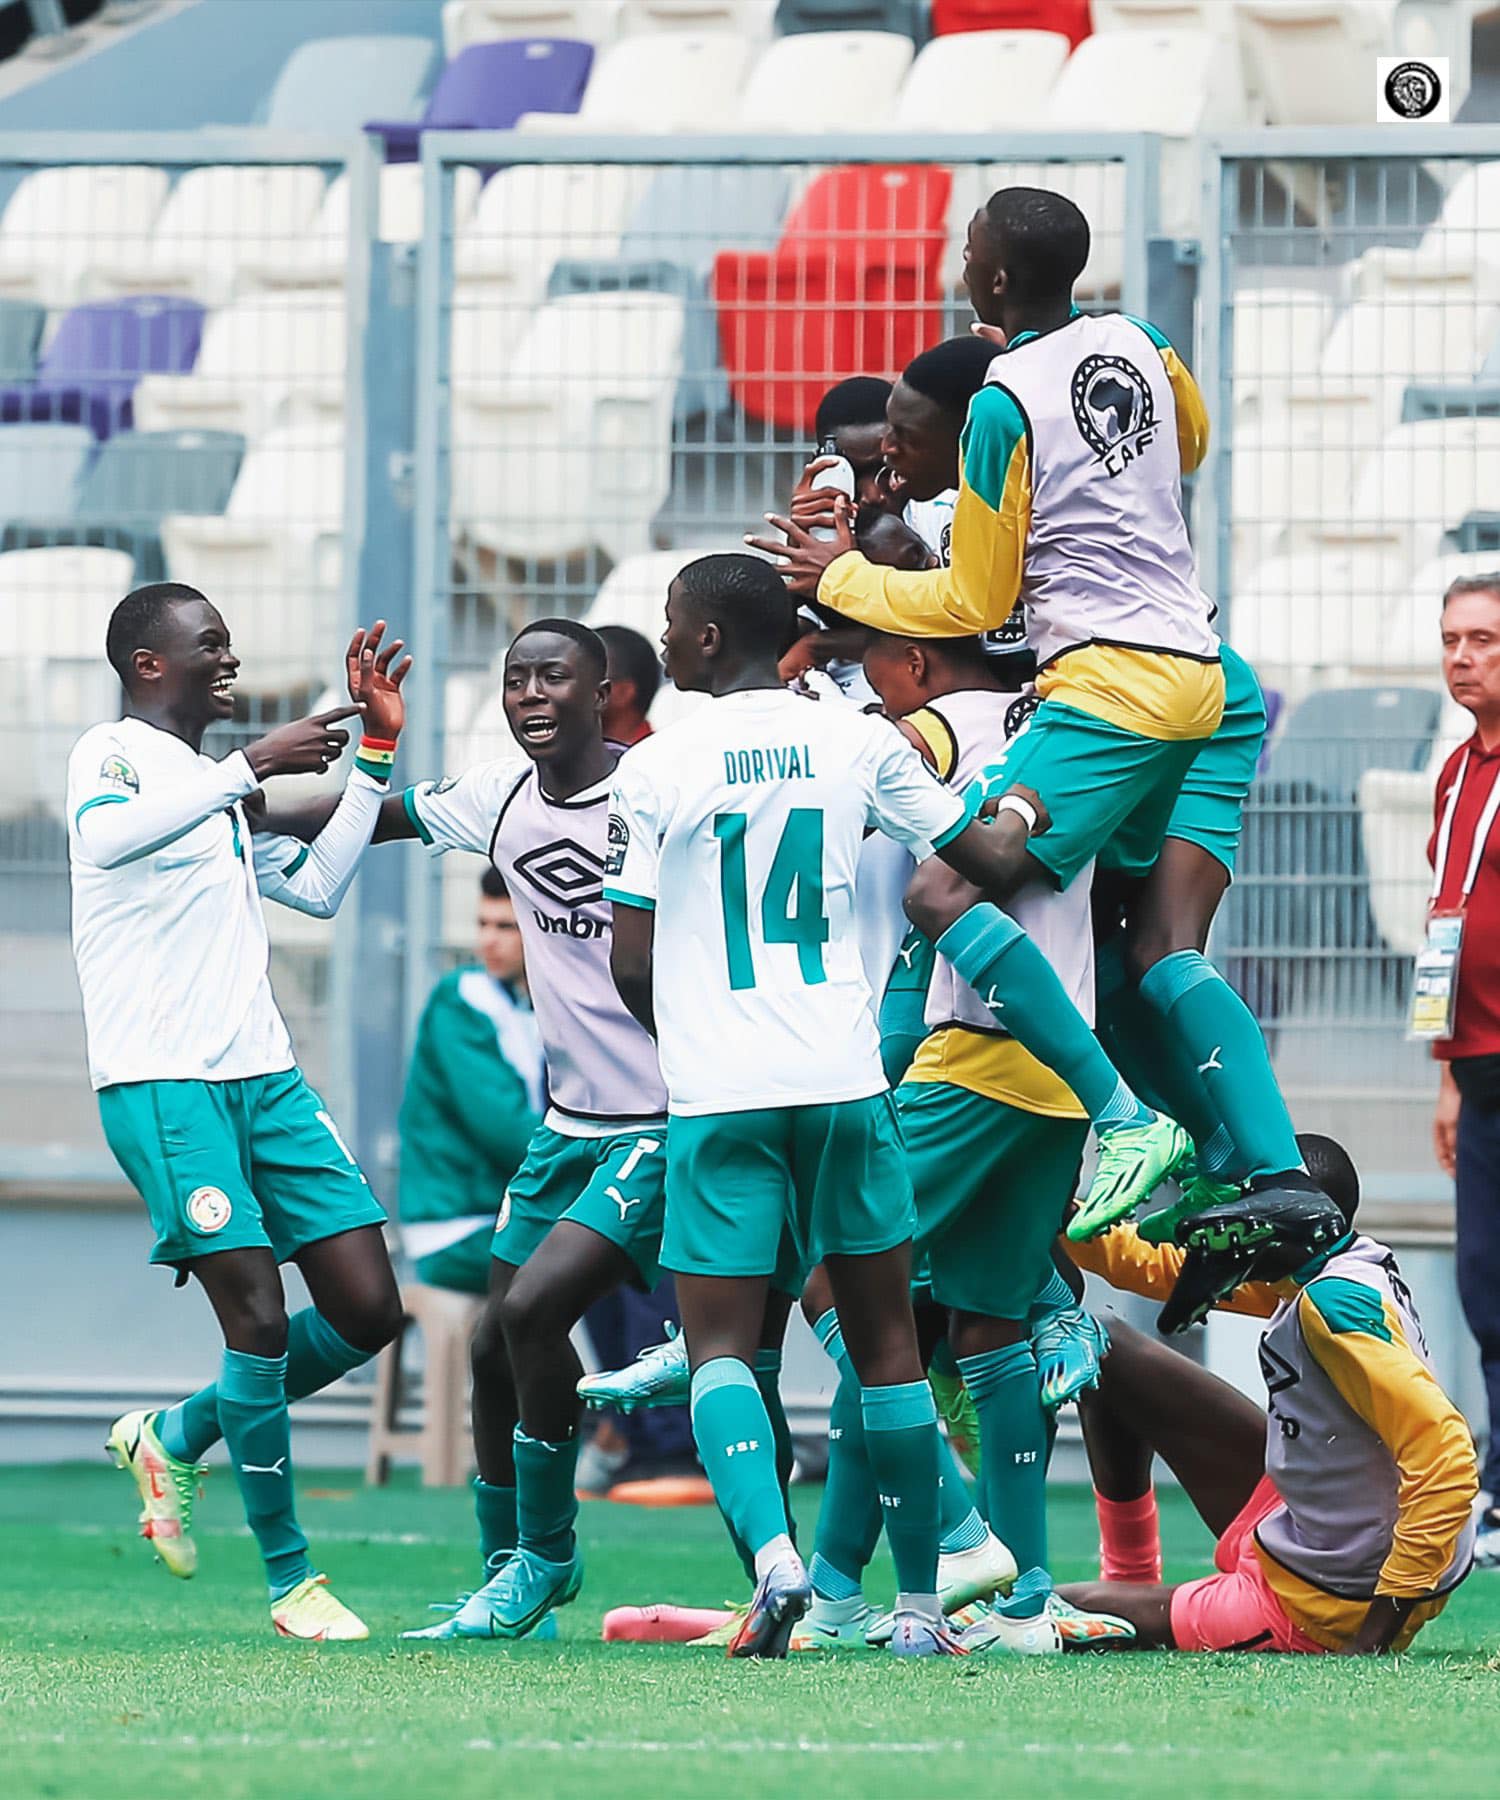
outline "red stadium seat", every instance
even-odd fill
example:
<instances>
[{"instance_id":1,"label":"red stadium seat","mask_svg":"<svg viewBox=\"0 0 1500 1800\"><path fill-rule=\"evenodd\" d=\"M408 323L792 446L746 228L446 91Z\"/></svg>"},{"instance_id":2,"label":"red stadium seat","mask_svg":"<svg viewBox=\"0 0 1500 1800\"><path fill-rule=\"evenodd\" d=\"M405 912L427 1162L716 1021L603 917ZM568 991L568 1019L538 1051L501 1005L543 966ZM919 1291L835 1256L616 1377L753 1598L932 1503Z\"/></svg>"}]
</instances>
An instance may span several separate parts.
<instances>
[{"instance_id":1,"label":"red stadium seat","mask_svg":"<svg viewBox=\"0 0 1500 1800\"><path fill-rule=\"evenodd\" d=\"M723 357L733 396L751 416L790 429L809 431L818 401L829 384L854 374L894 374L941 334L941 271L952 176L939 166L878 166L838 168L816 179L790 214L774 252L722 251L716 258L711 279Z\"/></svg>"},{"instance_id":2,"label":"red stadium seat","mask_svg":"<svg viewBox=\"0 0 1500 1800\"><path fill-rule=\"evenodd\" d=\"M1045 30L1067 35L1073 48L1092 33L1090 0L932 0L932 35L939 36L980 30Z\"/></svg>"}]
</instances>

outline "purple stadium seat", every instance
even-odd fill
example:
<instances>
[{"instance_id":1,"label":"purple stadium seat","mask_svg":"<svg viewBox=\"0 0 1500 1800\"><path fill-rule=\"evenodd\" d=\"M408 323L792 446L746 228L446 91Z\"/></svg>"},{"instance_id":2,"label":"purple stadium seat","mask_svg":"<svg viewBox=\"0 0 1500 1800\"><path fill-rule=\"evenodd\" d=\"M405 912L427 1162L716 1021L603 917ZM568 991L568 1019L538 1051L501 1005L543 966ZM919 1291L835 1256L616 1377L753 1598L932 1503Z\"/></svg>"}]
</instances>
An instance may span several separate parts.
<instances>
[{"instance_id":1,"label":"purple stadium seat","mask_svg":"<svg viewBox=\"0 0 1500 1800\"><path fill-rule=\"evenodd\" d=\"M137 380L146 373L184 373L192 370L198 351L206 309L200 303L185 298L145 295L93 302L75 307L64 318L43 355L34 381L0 388L0 422L42 421L86 424L100 441L133 425L132 397Z\"/></svg>"},{"instance_id":2,"label":"purple stadium seat","mask_svg":"<svg viewBox=\"0 0 1500 1800\"><path fill-rule=\"evenodd\" d=\"M421 121L371 121L365 128L382 136L388 163L418 160L421 134L424 130L511 129L522 114L529 112L575 113L580 106L594 56L593 45L569 39L525 38L469 46L442 69Z\"/></svg>"}]
</instances>

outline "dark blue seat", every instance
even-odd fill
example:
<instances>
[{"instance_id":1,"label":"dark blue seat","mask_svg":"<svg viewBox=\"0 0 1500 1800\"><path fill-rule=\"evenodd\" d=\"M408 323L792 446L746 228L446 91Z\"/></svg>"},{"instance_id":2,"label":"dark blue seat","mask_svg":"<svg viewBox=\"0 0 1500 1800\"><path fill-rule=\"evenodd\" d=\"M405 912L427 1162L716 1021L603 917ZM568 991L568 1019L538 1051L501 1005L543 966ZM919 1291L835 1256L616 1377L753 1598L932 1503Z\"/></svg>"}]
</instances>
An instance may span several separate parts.
<instances>
[{"instance_id":1,"label":"dark blue seat","mask_svg":"<svg viewBox=\"0 0 1500 1800\"><path fill-rule=\"evenodd\" d=\"M206 311L199 302L185 298L144 295L87 303L69 311L45 352L35 380L0 388L0 422L41 421L85 424L100 441L131 426L133 390L141 376L148 373L185 373L193 369Z\"/></svg>"}]
</instances>

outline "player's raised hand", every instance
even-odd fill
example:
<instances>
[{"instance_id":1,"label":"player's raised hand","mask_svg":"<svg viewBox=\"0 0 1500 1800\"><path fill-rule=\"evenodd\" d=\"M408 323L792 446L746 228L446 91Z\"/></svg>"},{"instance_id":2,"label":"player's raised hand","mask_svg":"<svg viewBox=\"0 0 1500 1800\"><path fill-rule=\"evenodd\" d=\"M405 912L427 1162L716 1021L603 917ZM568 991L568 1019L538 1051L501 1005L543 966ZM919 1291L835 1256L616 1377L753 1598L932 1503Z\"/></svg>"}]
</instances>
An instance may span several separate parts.
<instances>
[{"instance_id":1,"label":"player's raised hand","mask_svg":"<svg viewBox=\"0 0 1500 1800\"><path fill-rule=\"evenodd\" d=\"M831 455L821 455L807 464L791 496L790 515L793 522L806 531L835 529L837 524L837 503L841 497L847 502L847 496L841 496L837 488L813 486L815 477L825 469L832 467L844 459Z\"/></svg>"},{"instance_id":2,"label":"player's raised hand","mask_svg":"<svg viewBox=\"0 0 1500 1800\"><path fill-rule=\"evenodd\" d=\"M818 540L788 517L766 514L767 521L783 533L786 541L778 543L775 539L746 536L745 541L748 546L776 557L781 560L781 572L793 592L815 598L822 573L837 557L855 548L852 524L853 507L845 496L837 493L831 525L837 536L831 540Z\"/></svg>"},{"instance_id":3,"label":"player's raised hand","mask_svg":"<svg viewBox=\"0 0 1500 1800\"><path fill-rule=\"evenodd\" d=\"M402 657L404 641L397 639L385 646L383 642L387 622L378 619L369 629L356 630L345 657L350 698L363 710L367 735L395 741L404 725L405 710L401 687L411 667L411 657Z\"/></svg>"},{"instance_id":4,"label":"player's raised hand","mask_svg":"<svg viewBox=\"0 0 1500 1800\"><path fill-rule=\"evenodd\" d=\"M341 722L359 716L362 708L356 704L314 715L277 727L248 746L244 753L258 779L283 774L322 774L339 758L349 741L349 732L339 728Z\"/></svg>"}]
</instances>

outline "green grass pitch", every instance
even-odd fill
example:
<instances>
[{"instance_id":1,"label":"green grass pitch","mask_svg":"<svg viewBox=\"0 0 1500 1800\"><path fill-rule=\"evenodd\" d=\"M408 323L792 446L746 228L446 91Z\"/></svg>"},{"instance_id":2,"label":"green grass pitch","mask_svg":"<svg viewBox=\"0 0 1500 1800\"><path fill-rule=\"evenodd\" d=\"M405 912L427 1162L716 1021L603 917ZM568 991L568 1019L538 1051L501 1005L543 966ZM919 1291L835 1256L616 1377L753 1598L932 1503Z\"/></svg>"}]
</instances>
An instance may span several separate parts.
<instances>
[{"instance_id":1,"label":"green grass pitch","mask_svg":"<svg viewBox=\"0 0 1500 1800\"><path fill-rule=\"evenodd\" d=\"M1393 1660L1083 1656L1029 1661L980 1658L901 1666L879 1655L801 1656L781 1665L729 1664L718 1652L601 1644L598 1624L607 1605L650 1598L712 1605L741 1587L717 1517L709 1508L657 1513L595 1502L582 1509L588 1584L553 1644L408 1646L395 1634L469 1581L474 1558L468 1495L399 1485L369 1493L344 1474L302 1474L303 1520L321 1563L373 1630L369 1644L314 1649L271 1636L254 1556L226 1470L216 1469L201 1510L201 1572L191 1584L173 1583L133 1535L134 1488L109 1468L0 1469L0 1794L117 1800L301 1800L306 1795L351 1800L541 1800L791 1796L1102 1793L1112 1800L1207 1795L1469 1796L1495 1792L1500 1735L1500 1574L1476 1573L1410 1657ZM1058 1489L1051 1509L1058 1575L1086 1575L1093 1551L1092 1509L1083 1490ZM1206 1534L1174 1494L1162 1502L1172 1576L1204 1573L1211 1548ZM799 1515L810 1534L818 1490L799 1490ZM889 1593L890 1569L882 1560L870 1591Z\"/></svg>"}]
</instances>

